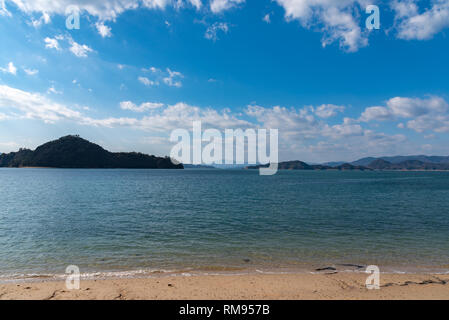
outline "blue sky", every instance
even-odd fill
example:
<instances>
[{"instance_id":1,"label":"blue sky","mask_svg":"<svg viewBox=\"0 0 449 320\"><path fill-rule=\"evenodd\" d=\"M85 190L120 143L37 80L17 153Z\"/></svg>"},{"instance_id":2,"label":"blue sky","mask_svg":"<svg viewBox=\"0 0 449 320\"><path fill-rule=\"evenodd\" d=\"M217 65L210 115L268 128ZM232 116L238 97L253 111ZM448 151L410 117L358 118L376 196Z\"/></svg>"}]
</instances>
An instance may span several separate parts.
<instances>
[{"instance_id":1,"label":"blue sky","mask_svg":"<svg viewBox=\"0 0 449 320\"><path fill-rule=\"evenodd\" d=\"M88 1L0 0L0 152L14 151L21 147L34 148L44 142L69 134L78 134L113 151L138 151L160 155L169 154L171 146L168 140L171 130L191 127L193 120L201 120L205 126L222 130L228 128L268 128L280 129L280 160L299 159L312 162L355 159L365 156L408 154L433 154L448 155L449 109L448 53L449 49L449 0L418 1L288 0L134 0ZM380 6L380 30L368 30L364 24L368 16L364 10L370 3ZM66 7L76 4L80 11L80 30L66 29Z\"/></svg>"}]
</instances>

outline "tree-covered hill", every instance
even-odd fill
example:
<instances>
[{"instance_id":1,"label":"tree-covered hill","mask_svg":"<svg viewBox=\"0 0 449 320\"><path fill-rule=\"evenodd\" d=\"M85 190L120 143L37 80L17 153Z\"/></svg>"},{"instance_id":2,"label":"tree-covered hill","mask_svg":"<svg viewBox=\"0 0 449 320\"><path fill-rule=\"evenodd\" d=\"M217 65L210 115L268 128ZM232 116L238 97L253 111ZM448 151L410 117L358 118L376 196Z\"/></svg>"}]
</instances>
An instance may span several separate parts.
<instances>
[{"instance_id":1,"label":"tree-covered hill","mask_svg":"<svg viewBox=\"0 0 449 320\"><path fill-rule=\"evenodd\" d=\"M77 136L66 136L54 141L49 142L40 146L35 150L21 149L17 152L0 155L0 167L41 167L64 168L124 168L147 169L183 169L182 165L174 165L169 158L164 158L138 153L113 153L106 150L96 144L90 142Z\"/></svg>"}]
</instances>

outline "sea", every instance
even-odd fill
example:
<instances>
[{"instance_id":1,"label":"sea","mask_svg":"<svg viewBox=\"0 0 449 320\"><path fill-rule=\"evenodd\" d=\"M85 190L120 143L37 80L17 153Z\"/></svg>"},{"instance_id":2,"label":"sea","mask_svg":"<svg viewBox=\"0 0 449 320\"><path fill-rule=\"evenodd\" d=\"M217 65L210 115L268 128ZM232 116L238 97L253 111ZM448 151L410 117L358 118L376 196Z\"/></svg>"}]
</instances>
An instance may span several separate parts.
<instances>
[{"instance_id":1,"label":"sea","mask_svg":"<svg viewBox=\"0 0 449 320\"><path fill-rule=\"evenodd\" d=\"M378 266L381 272L414 273L426 272L449 273L449 172L394 172L282 171L273 176L260 176L258 170L220 170L202 169L180 170L88 170L66 169L0 169L0 282L61 279L65 276L68 266L77 266L83 278L148 277L170 275L189 276L201 274L294 273L311 273L335 270L339 272L364 272L367 266Z\"/></svg>"}]
</instances>

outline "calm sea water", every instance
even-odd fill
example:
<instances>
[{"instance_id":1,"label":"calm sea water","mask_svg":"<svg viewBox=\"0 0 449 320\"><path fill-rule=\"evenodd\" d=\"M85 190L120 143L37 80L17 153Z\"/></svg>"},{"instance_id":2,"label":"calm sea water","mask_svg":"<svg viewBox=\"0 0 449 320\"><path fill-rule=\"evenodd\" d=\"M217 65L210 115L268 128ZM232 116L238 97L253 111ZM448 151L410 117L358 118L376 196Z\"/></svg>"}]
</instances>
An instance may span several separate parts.
<instances>
[{"instance_id":1,"label":"calm sea water","mask_svg":"<svg viewBox=\"0 0 449 320\"><path fill-rule=\"evenodd\" d=\"M64 274L67 265L77 265L83 273L145 274L157 271L202 272L273 270L313 270L317 267L342 264L379 265L383 271L437 270L443 272L449 270L449 172L283 172L271 177L260 177L257 171L231 170L186 170L182 171L118 170L0 169L0 279L59 274Z\"/></svg>"}]
</instances>

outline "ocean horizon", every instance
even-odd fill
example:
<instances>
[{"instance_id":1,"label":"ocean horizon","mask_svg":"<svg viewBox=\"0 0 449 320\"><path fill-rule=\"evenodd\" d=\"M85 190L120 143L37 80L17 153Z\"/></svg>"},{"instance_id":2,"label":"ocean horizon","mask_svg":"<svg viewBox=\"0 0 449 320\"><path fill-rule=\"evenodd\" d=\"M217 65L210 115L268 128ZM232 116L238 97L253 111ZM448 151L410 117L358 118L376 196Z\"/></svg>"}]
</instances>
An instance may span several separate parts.
<instances>
[{"instance_id":1,"label":"ocean horizon","mask_svg":"<svg viewBox=\"0 0 449 320\"><path fill-rule=\"evenodd\" d=\"M2 188L0 194L0 281L43 280L62 279L68 265L76 265L85 278L158 276L166 274L182 275L228 273L315 272L319 269L331 267L343 271L364 271L367 265L377 265L382 272L426 272L447 273L449 269L449 212L447 207L449 195L449 172L397 172L281 171L275 176L260 177L257 171L196 169L190 170L58 169L2 169L0 173Z\"/></svg>"}]
</instances>

